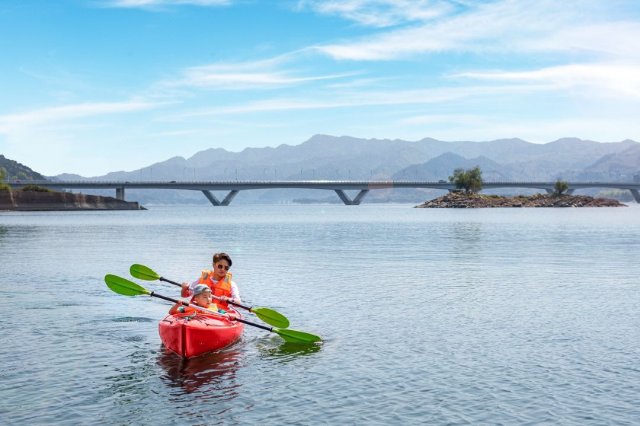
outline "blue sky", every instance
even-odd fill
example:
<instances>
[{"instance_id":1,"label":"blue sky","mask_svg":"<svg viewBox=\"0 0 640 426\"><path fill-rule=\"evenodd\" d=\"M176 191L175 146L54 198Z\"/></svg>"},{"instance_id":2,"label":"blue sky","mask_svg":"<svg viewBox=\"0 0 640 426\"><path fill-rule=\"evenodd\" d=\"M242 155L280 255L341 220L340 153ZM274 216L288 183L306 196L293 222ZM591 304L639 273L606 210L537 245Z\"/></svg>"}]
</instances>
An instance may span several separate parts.
<instances>
[{"instance_id":1,"label":"blue sky","mask_svg":"<svg viewBox=\"0 0 640 426\"><path fill-rule=\"evenodd\" d=\"M368 138L465 140L482 141L514 137L541 143L572 136L605 142L640 138L640 2L619 0L339 0L3 0L0 4L0 153L48 175L66 172L92 176L118 170L133 170L177 155L187 157L214 146L237 152L247 147L298 145L317 133Z\"/></svg>"}]
</instances>

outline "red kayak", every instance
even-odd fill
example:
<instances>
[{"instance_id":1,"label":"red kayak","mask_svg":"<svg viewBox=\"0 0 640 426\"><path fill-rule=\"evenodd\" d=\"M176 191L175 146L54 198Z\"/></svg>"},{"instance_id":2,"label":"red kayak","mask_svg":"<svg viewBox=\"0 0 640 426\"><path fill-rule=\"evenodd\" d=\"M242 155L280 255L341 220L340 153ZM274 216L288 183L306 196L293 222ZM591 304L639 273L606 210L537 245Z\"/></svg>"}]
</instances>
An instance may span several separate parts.
<instances>
[{"instance_id":1,"label":"red kayak","mask_svg":"<svg viewBox=\"0 0 640 426\"><path fill-rule=\"evenodd\" d=\"M230 345L239 339L245 326L238 321L232 321L223 316L200 314L195 315L175 314L169 314L159 322L159 334L164 345L170 350L185 358L192 358L200 355L218 350Z\"/></svg>"}]
</instances>

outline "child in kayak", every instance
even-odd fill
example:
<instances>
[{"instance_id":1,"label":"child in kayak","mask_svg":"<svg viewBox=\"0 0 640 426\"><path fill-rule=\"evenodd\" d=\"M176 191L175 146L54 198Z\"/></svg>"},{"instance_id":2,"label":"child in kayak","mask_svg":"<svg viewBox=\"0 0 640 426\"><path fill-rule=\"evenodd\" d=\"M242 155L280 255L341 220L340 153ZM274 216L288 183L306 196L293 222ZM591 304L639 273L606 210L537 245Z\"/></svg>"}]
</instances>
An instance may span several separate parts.
<instances>
[{"instance_id":1,"label":"child in kayak","mask_svg":"<svg viewBox=\"0 0 640 426\"><path fill-rule=\"evenodd\" d=\"M199 284L194 288L193 295L189 303L194 304L201 307L217 311L217 307L211 304L211 291L208 286L203 284ZM169 313L172 314L181 313L188 314L199 313L197 312L207 313L203 311L200 311L195 308L191 306L186 306L182 304L176 304L170 309Z\"/></svg>"},{"instance_id":2,"label":"child in kayak","mask_svg":"<svg viewBox=\"0 0 640 426\"><path fill-rule=\"evenodd\" d=\"M232 275L229 271L232 261L229 255L225 253L217 253L213 255L213 270L203 270L200 277L192 283L183 282L181 297L188 297L194 294L195 287L202 284L207 285L211 290L214 301L218 308L228 312L229 308L228 301L241 303L240 294L237 285L232 279Z\"/></svg>"}]
</instances>

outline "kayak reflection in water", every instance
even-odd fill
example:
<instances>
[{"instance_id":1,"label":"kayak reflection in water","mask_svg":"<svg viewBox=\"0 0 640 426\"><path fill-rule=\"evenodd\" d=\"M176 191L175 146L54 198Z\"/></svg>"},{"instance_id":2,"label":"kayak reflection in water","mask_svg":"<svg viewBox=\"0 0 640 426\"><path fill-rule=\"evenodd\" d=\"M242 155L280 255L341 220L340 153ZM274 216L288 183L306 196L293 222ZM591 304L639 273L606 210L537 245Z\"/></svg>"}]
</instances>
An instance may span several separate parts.
<instances>
[{"instance_id":1,"label":"kayak reflection in water","mask_svg":"<svg viewBox=\"0 0 640 426\"><path fill-rule=\"evenodd\" d=\"M237 381L237 371L242 367L245 356L237 347L233 347L189 359L177 358L174 353L168 350L160 350L158 354L157 363L166 373L160 378L169 387L182 389L185 394L197 393L197 397L206 397L206 401L225 401L229 402L239 396L241 384ZM189 423L197 424L203 420L200 418L193 419L188 418ZM197 411L190 412L186 415L201 414ZM189 399L189 406L194 402ZM181 401L179 394L177 401Z\"/></svg>"},{"instance_id":2,"label":"kayak reflection in water","mask_svg":"<svg viewBox=\"0 0 640 426\"><path fill-rule=\"evenodd\" d=\"M229 255L225 253L217 253L213 255L213 270L203 270L200 277L191 283L183 282L181 296L186 297L193 296L195 287L203 284L208 286L211 290L214 301L218 308L228 312L229 306L227 301L231 301L237 303L241 303L240 295L237 284L232 279L232 274L228 271L232 265L232 261Z\"/></svg>"}]
</instances>

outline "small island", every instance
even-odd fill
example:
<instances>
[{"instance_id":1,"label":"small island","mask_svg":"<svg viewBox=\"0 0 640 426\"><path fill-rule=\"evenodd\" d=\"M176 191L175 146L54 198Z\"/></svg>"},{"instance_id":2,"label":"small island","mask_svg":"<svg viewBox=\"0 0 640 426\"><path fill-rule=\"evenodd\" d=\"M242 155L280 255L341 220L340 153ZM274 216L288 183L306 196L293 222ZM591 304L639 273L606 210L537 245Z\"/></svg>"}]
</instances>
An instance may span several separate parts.
<instances>
[{"instance_id":1,"label":"small island","mask_svg":"<svg viewBox=\"0 0 640 426\"><path fill-rule=\"evenodd\" d=\"M581 195L575 196L563 194L536 194L529 196L520 195L516 196L505 196L458 192L452 192L444 196L428 201L414 207L417 208L487 208L510 207L626 207L626 205L614 199L602 198L597 198Z\"/></svg>"},{"instance_id":2,"label":"small island","mask_svg":"<svg viewBox=\"0 0 640 426\"><path fill-rule=\"evenodd\" d=\"M0 190L0 211L61 211L94 210L143 210L145 209L136 202L129 202L110 197L62 192L46 191L48 192L34 191L14 191Z\"/></svg>"},{"instance_id":3,"label":"small island","mask_svg":"<svg viewBox=\"0 0 640 426\"><path fill-rule=\"evenodd\" d=\"M468 170L456 169L453 175L449 177L449 181L455 184L457 189L444 196L428 201L414 207L417 208L489 208L512 207L626 207L626 205L614 199L604 198L595 198L590 196L580 195L575 196L564 193L569 189L568 184L560 179L556 182L554 192L550 194L543 194L507 196L478 194L482 187L482 173L479 167Z\"/></svg>"},{"instance_id":4,"label":"small island","mask_svg":"<svg viewBox=\"0 0 640 426\"><path fill-rule=\"evenodd\" d=\"M0 155L0 211L66 211L89 210L147 210L136 202L129 202L110 197L53 191L47 188L35 185L26 185L17 191L4 182L6 176L25 181L34 179L45 180L44 176L19 163Z\"/></svg>"}]
</instances>

